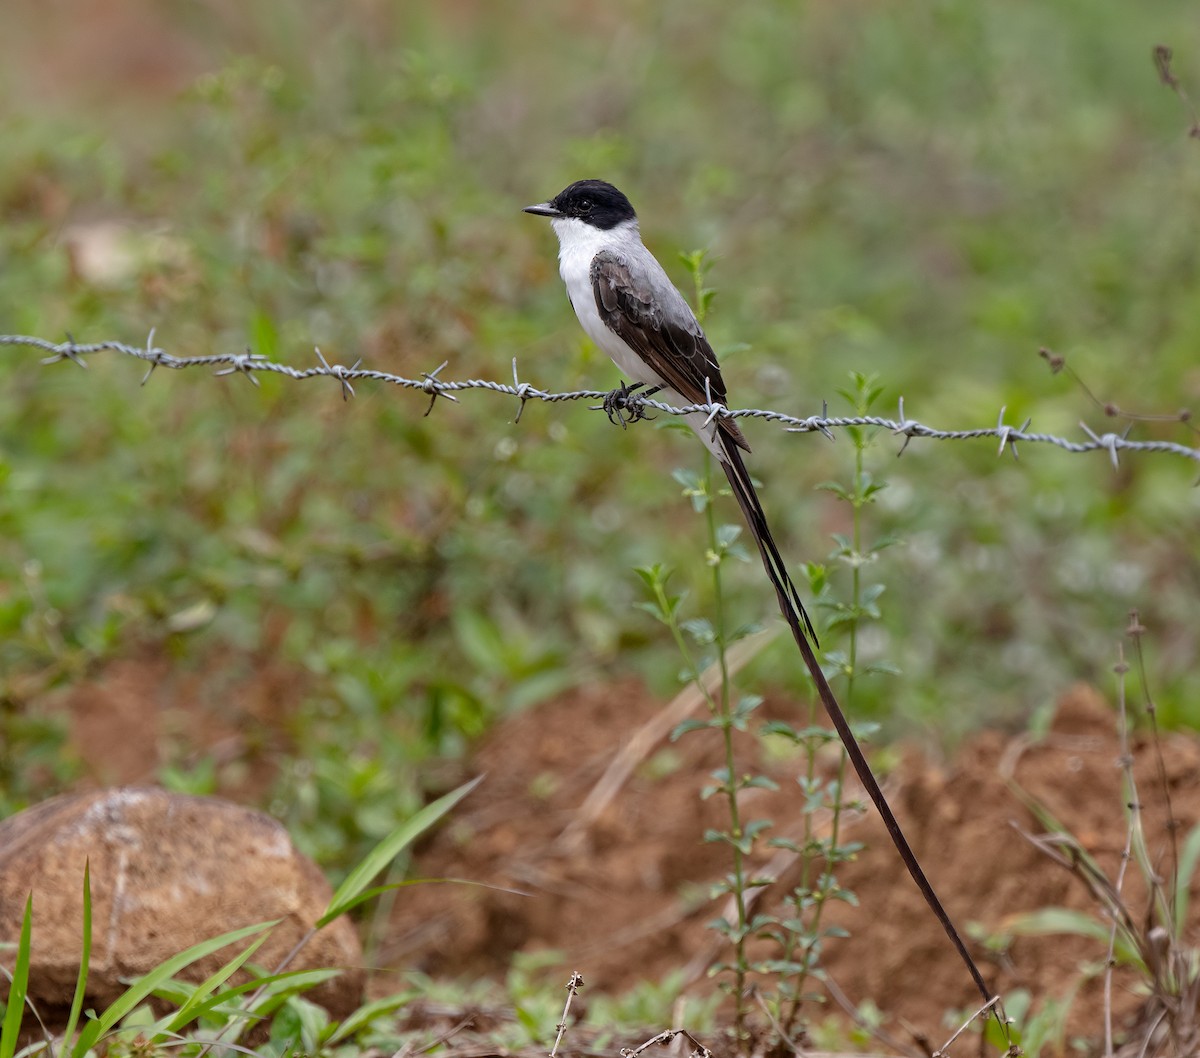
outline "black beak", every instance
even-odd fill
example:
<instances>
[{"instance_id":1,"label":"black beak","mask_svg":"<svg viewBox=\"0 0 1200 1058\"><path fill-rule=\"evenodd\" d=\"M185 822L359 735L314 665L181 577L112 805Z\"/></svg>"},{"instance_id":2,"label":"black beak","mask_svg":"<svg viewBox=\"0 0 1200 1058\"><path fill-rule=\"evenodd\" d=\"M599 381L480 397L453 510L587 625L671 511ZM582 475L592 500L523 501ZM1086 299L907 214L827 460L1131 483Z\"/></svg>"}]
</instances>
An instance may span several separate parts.
<instances>
[{"instance_id":1,"label":"black beak","mask_svg":"<svg viewBox=\"0 0 1200 1058\"><path fill-rule=\"evenodd\" d=\"M562 212L548 202L538 204L524 207L522 211L527 213L554 218L563 216Z\"/></svg>"}]
</instances>

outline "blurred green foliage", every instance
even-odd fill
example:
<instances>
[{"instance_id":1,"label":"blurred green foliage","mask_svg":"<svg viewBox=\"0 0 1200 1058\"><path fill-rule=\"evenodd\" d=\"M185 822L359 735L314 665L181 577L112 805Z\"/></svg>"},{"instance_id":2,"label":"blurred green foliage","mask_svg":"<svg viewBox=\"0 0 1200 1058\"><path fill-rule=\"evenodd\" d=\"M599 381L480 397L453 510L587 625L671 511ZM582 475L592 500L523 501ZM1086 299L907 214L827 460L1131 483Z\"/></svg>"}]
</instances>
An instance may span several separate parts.
<instances>
[{"instance_id":1,"label":"blurred green foliage","mask_svg":"<svg viewBox=\"0 0 1200 1058\"><path fill-rule=\"evenodd\" d=\"M303 366L314 356L413 375L449 360L444 378L520 376L547 390L615 385L613 367L581 338L555 273L553 238L518 210L583 175L611 178L642 211L644 235L665 263L697 245L712 250L710 330L736 405L814 413L858 371L878 374L888 407L903 393L909 416L947 428L1022 421L1056 433L1111 426L1064 375L1051 376L1036 350L1053 346L1105 401L1162 413L1199 403L1200 145L1187 137L1188 114L1154 75L1151 46L1173 44L1178 75L1200 95L1200 29L1184 0L986 5L960 0L914 5L625 1L617 4L164 6L145 34L171 73L145 84L134 69L45 63L102 27L14 10L0 75L7 99L0 164L0 332L157 342L178 355L247 348ZM676 681L671 645L635 607L634 566L666 561L706 600L703 530L669 476L675 465L700 466L699 445L645 425L622 432L579 405L529 405L515 427L516 402L473 392L456 405L366 384L344 405L335 384L158 371L140 389L141 366L112 357L42 369L29 350L0 355L0 812L55 791L79 770L64 741L60 694L117 658L150 653L236 694L263 657L304 675L277 708L288 730L268 799L327 864L347 864L421 797L416 766L431 754L457 753L494 718L579 682L637 670L664 694ZM887 586L881 622L858 646L864 662L887 656L903 674L855 688L859 712L948 739L981 723L1020 724L1078 678L1104 683L1129 607L1142 610L1163 721L1197 722L1196 596L1200 580L1195 467L1170 457L1130 457L1115 474L1105 459L1025 446L1018 464L980 443L913 443L901 461L877 443L872 534L900 536L870 575ZM827 560L847 516L817 484L847 474L853 447L750 424L754 468L784 553L795 563ZM757 662L751 682L801 692L801 668L783 638ZM744 620L770 615L774 604L757 568L746 564L726 587ZM174 782L220 788L222 776L165 761ZM1137 435L1196 440L1180 425L1141 424Z\"/></svg>"}]
</instances>

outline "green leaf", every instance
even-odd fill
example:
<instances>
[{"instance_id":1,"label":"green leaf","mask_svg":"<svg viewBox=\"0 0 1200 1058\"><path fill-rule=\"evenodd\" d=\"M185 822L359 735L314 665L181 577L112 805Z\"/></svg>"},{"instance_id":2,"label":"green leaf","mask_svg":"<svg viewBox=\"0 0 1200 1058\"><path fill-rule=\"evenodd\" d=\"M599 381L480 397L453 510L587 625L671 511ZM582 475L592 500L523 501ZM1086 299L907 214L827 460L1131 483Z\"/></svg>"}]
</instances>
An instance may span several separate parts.
<instances>
[{"instance_id":1,"label":"green leaf","mask_svg":"<svg viewBox=\"0 0 1200 1058\"><path fill-rule=\"evenodd\" d=\"M518 1020L525 1029L532 1039L537 1039L540 1032L540 1023L538 1018L523 1006L519 1004L515 1007L514 1012Z\"/></svg>"},{"instance_id":2,"label":"green leaf","mask_svg":"<svg viewBox=\"0 0 1200 1058\"><path fill-rule=\"evenodd\" d=\"M832 493L838 498L845 501L850 502L852 498L851 493L841 484L835 481L828 481L819 483L815 487L816 490L825 491Z\"/></svg>"},{"instance_id":3,"label":"green leaf","mask_svg":"<svg viewBox=\"0 0 1200 1058\"><path fill-rule=\"evenodd\" d=\"M674 571L660 564L656 563L648 566L634 567L634 571L652 592L658 587L666 584Z\"/></svg>"},{"instance_id":4,"label":"green leaf","mask_svg":"<svg viewBox=\"0 0 1200 1058\"><path fill-rule=\"evenodd\" d=\"M824 564L810 562L803 565L811 593L816 596L822 596L828 585L828 568Z\"/></svg>"},{"instance_id":5,"label":"green leaf","mask_svg":"<svg viewBox=\"0 0 1200 1058\"><path fill-rule=\"evenodd\" d=\"M505 649L503 639L495 623L487 617L468 608L455 608L453 619L455 636L466 657L479 669L488 674L506 674L507 670Z\"/></svg>"},{"instance_id":6,"label":"green leaf","mask_svg":"<svg viewBox=\"0 0 1200 1058\"><path fill-rule=\"evenodd\" d=\"M716 541L723 550L729 550L743 532L743 526L735 524L724 524L716 528Z\"/></svg>"},{"instance_id":7,"label":"green leaf","mask_svg":"<svg viewBox=\"0 0 1200 1058\"><path fill-rule=\"evenodd\" d=\"M316 1054L320 1051L322 1040L329 1025L329 1015L324 1009L301 995L288 996L286 1004L294 1014L300 1031L300 1040L303 1050L309 1054Z\"/></svg>"},{"instance_id":8,"label":"green leaf","mask_svg":"<svg viewBox=\"0 0 1200 1058\"><path fill-rule=\"evenodd\" d=\"M240 969L268 938L270 933L264 933L231 960L217 970L191 992L191 994L175 1013L163 1019L153 1031L146 1034L156 1043L161 1043L170 1035L177 1033L199 1015L199 1010L204 1001Z\"/></svg>"},{"instance_id":9,"label":"green leaf","mask_svg":"<svg viewBox=\"0 0 1200 1058\"><path fill-rule=\"evenodd\" d=\"M746 719L763 703L764 699L759 695L749 694L741 697L734 708L734 713L740 719Z\"/></svg>"},{"instance_id":10,"label":"green leaf","mask_svg":"<svg viewBox=\"0 0 1200 1058\"><path fill-rule=\"evenodd\" d=\"M73 1058L82 1058L95 1043L124 1017L155 992L160 985L191 964L231 944L273 928L279 919L240 928L194 945L160 964L135 982L96 1019L86 1026L71 1052Z\"/></svg>"},{"instance_id":11,"label":"green leaf","mask_svg":"<svg viewBox=\"0 0 1200 1058\"><path fill-rule=\"evenodd\" d=\"M1174 924L1176 936L1180 935L1186 923L1189 904L1190 886L1197 864L1200 860L1200 823L1192 828L1180 849L1176 881L1176 920Z\"/></svg>"},{"instance_id":12,"label":"green leaf","mask_svg":"<svg viewBox=\"0 0 1200 1058\"><path fill-rule=\"evenodd\" d=\"M772 826L771 820L761 819L748 822L743 828L743 841L752 842L761 834Z\"/></svg>"},{"instance_id":13,"label":"green leaf","mask_svg":"<svg viewBox=\"0 0 1200 1058\"><path fill-rule=\"evenodd\" d=\"M380 1017L400 1008L419 995L415 991L387 996L361 1006L342 1022L330 1036L327 1043L332 1045L350 1037Z\"/></svg>"},{"instance_id":14,"label":"green leaf","mask_svg":"<svg viewBox=\"0 0 1200 1058\"><path fill-rule=\"evenodd\" d=\"M426 830L442 818L484 779L481 775L423 808L382 840L358 865L338 888L325 912L315 925L319 929L331 922L355 904L358 897L374 877L390 864L396 856Z\"/></svg>"},{"instance_id":15,"label":"green leaf","mask_svg":"<svg viewBox=\"0 0 1200 1058\"><path fill-rule=\"evenodd\" d=\"M18 943L16 956L3 1023L0 1029L0 1058L12 1058L15 1051L17 1039L25 1008L31 952L32 891L27 897Z\"/></svg>"},{"instance_id":16,"label":"green leaf","mask_svg":"<svg viewBox=\"0 0 1200 1058\"><path fill-rule=\"evenodd\" d=\"M859 599L861 605L865 606L876 601L883 595L886 590L886 585L879 583L875 583L862 588Z\"/></svg>"},{"instance_id":17,"label":"green leaf","mask_svg":"<svg viewBox=\"0 0 1200 1058\"><path fill-rule=\"evenodd\" d=\"M81 1012L86 990L86 984L89 970L92 941L92 902L90 886L90 858L85 860L82 898L83 919L81 938L81 952L79 972L70 1010L62 1038L64 1046L68 1045L73 1035Z\"/></svg>"},{"instance_id":18,"label":"green leaf","mask_svg":"<svg viewBox=\"0 0 1200 1058\"><path fill-rule=\"evenodd\" d=\"M632 603L634 608L647 613L657 620L663 623L669 624L669 615L664 612L657 602L652 602L641 601Z\"/></svg>"},{"instance_id":19,"label":"green leaf","mask_svg":"<svg viewBox=\"0 0 1200 1058\"><path fill-rule=\"evenodd\" d=\"M852 724L852 729L855 736L859 741L869 741L881 728L880 723L869 721L860 721Z\"/></svg>"},{"instance_id":20,"label":"green leaf","mask_svg":"<svg viewBox=\"0 0 1200 1058\"><path fill-rule=\"evenodd\" d=\"M250 330L251 336L251 347L254 353L273 359L277 358L279 347L279 340L278 331L273 319L260 309L252 317Z\"/></svg>"},{"instance_id":21,"label":"green leaf","mask_svg":"<svg viewBox=\"0 0 1200 1058\"><path fill-rule=\"evenodd\" d=\"M672 731L669 737L672 742L677 740L684 735L697 730L702 730L712 728L718 728L722 725L717 721L694 719L688 719L679 723Z\"/></svg>"},{"instance_id":22,"label":"green leaf","mask_svg":"<svg viewBox=\"0 0 1200 1058\"><path fill-rule=\"evenodd\" d=\"M777 876L771 875L751 875L746 878L744 887L748 890L773 885L779 880ZM754 921L761 923L759 929L762 923L777 923L776 916L765 914L759 914Z\"/></svg>"},{"instance_id":23,"label":"green leaf","mask_svg":"<svg viewBox=\"0 0 1200 1058\"><path fill-rule=\"evenodd\" d=\"M777 735L797 744L811 743L821 745L837 741L838 737L833 729L814 725L796 729L785 721L772 720L763 725L762 732L769 735Z\"/></svg>"},{"instance_id":24,"label":"green leaf","mask_svg":"<svg viewBox=\"0 0 1200 1058\"><path fill-rule=\"evenodd\" d=\"M793 839L782 837L772 837L767 840L768 846L785 849L794 853L799 854L801 850L801 845Z\"/></svg>"},{"instance_id":25,"label":"green leaf","mask_svg":"<svg viewBox=\"0 0 1200 1058\"><path fill-rule=\"evenodd\" d=\"M1108 944L1112 927L1110 923L1103 922L1085 913L1061 907L1049 907L1009 916L1002 921L1001 930L1016 935L1055 935L1064 934L1089 938L1104 946ZM1137 967L1145 973L1144 963L1136 948L1122 930L1117 930L1114 954L1119 962Z\"/></svg>"},{"instance_id":26,"label":"green leaf","mask_svg":"<svg viewBox=\"0 0 1200 1058\"><path fill-rule=\"evenodd\" d=\"M220 1011L228 1021L236 1018L260 1020L263 1012L280 992L309 990L326 981L338 977L340 970L295 970L272 975L257 977L209 996L198 1005L193 1012L193 1020ZM155 990L155 994L169 998L176 992L185 999L195 991L195 986L188 986L186 982L168 981ZM246 993L255 992L263 988L269 990L253 1008L239 1008L234 1005L235 1000ZM281 990L274 987L282 983L288 987Z\"/></svg>"}]
</instances>

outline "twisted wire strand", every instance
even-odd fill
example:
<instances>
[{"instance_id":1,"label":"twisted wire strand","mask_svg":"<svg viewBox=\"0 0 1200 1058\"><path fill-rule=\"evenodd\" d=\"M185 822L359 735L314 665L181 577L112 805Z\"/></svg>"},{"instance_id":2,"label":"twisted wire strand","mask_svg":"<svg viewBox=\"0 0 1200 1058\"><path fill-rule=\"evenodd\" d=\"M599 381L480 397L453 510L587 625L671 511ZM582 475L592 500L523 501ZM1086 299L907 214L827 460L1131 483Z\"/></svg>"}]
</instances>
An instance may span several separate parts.
<instances>
[{"instance_id":1,"label":"twisted wire strand","mask_svg":"<svg viewBox=\"0 0 1200 1058\"><path fill-rule=\"evenodd\" d=\"M361 360L350 366L329 363L317 348L318 365L300 369L250 352L179 357L155 346L153 330L144 348L117 341L78 343L72 339L59 343L32 336L0 335L0 345L31 347L48 354L41 362L48 365L68 360L87 368L87 357L111 351L151 364L142 381L143 385L158 366L174 370L211 366L219 367L216 376L243 374L257 386L256 373L265 372L302 380L318 377L334 378L341 387L344 400L354 396L353 383L367 379L429 394L431 407L439 397L457 401L455 394L478 389L518 398L521 410L529 399L549 403L580 400L604 400L609 391L586 390L547 392L519 379L515 357L512 384L484 379L448 380L438 377L446 363L416 379L360 366ZM782 424L795 433L819 432L832 439L834 430L862 426L879 427L904 438L901 454L913 438L944 440L998 439L1000 456L1007 449L1017 456L1017 443L1048 444L1073 453L1107 451L1115 468L1121 452L1170 453L1200 463L1200 449L1167 440L1136 440L1114 432L1097 433L1081 421L1086 440L1074 440L1042 432L1029 432L1030 421L1017 426L1004 423L1005 409L1001 408L996 426L959 430L939 429L906 417L901 397L898 420L882 416L829 416L823 407L822 414L800 417L771 409L730 409L712 402L679 407L633 394L627 398L627 410L635 417L647 409L678 416L702 411L711 417L754 418Z\"/></svg>"}]
</instances>

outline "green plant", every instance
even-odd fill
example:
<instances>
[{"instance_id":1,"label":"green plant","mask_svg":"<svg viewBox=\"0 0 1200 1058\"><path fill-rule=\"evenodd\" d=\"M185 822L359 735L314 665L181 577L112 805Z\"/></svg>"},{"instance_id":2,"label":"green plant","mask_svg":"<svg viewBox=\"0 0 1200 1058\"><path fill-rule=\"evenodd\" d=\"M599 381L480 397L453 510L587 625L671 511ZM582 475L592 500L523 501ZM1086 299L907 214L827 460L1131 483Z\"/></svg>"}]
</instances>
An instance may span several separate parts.
<instances>
[{"instance_id":1,"label":"green plant","mask_svg":"<svg viewBox=\"0 0 1200 1058\"><path fill-rule=\"evenodd\" d=\"M762 932L776 943L780 954L766 966L778 977L776 1016L785 1034L792 1036L805 1001L824 998L804 992L808 978L823 979L822 951L825 940L846 936L843 928L823 924L824 911L830 901L856 902L855 894L837 883L836 867L857 855L862 843L842 841L841 831L847 758L834 732L818 722L818 702L810 697L808 726L800 728L776 720L766 726L765 733L786 739L802 749L805 768L799 780L802 796L803 838L799 841L774 836L769 843L796 852L801 864L801 881L786 897L787 914L772 917ZM878 602L886 586L881 582L865 583L864 571L876 562L881 552L897 541L888 535L867 543L864 512L884 487L866 468L865 457L878 431L856 427L846 431L854 449L854 468L851 483L826 482L819 487L848 505L853 515L851 536L836 533L832 564L849 575L849 589L844 600L836 596L836 577L828 566L812 563L807 566L809 587L825 614L824 635L844 635L846 649L826 649L823 654L832 676L842 679L842 700L847 713L854 713L855 689L862 677L895 673L899 670L882 659L860 662L861 634L865 624L882 620ZM839 391L859 416L867 415L883 391L874 377L852 372L852 388ZM831 744L840 747L835 776L826 780L817 768L823 749ZM879 728L875 723L855 725L856 736L864 741ZM816 822L827 816L827 836L819 837Z\"/></svg>"},{"instance_id":2,"label":"green plant","mask_svg":"<svg viewBox=\"0 0 1200 1058\"><path fill-rule=\"evenodd\" d=\"M712 782L703 788L701 798L722 795L728 808L728 830L707 830L705 841L727 843L731 854L732 872L715 887L713 896L726 895L734 899L736 921L719 918L710 924L730 941L733 954L732 962L718 964L712 972L728 972L732 979L728 986L735 1003L735 1033L739 1046L746 1037L748 1007L745 986L751 968L747 945L757 926L747 915L746 892L751 886L762 882L746 875L746 862L760 834L770 825L765 821L743 822L738 798L741 791L754 787L775 788L767 777L737 774L732 732L748 730L750 717L763 699L749 695L732 704L727 648L752 630L746 627L730 633L726 626L721 566L732 557L746 558L738 542L741 526L717 524L714 501L716 496L712 462L707 456L704 476L680 470L674 473L694 511L704 515L706 534L705 563L711 571L714 620L680 618L681 595L668 591L669 572L660 565L640 567L636 570L651 598L640 606L667 626L685 663L687 676L701 692L710 712L708 720L686 720L675 729L673 739L695 730L720 731L725 765L711 774ZM680 256L692 276L697 317L702 322L714 293L704 287L705 254L700 251ZM715 698L701 677L702 667L689 644L715 652L720 678Z\"/></svg>"},{"instance_id":3,"label":"green plant","mask_svg":"<svg viewBox=\"0 0 1200 1058\"><path fill-rule=\"evenodd\" d=\"M1061 1049L1066 1019L1078 988L1087 978L1102 978L1105 998L1104 1055L1112 1055L1116 1044L1112 1002L1115 969L1123 968L1133 975L1135 991L1142 997L1134 1044L1140 1053L1159 1053L1168 1044L1172 1055L1193 1054L1200 1043L1200 951L1187 930L1189 895L1200 859L1200 824L1179 841L1174 830L1169 789L1142 647L1145 630L1135 610L1126 633L1132 641L1144 712L1151 725L1151 758L1169 822L1160 836L1161 850L1152 852L1130 744L1127 678L1130 668L1123 643L1118 643L1118 661L1115 666L1121 757L1121 796L1126 822L1126 840L1118 867L1110 875L1058 819L1010 778L1009 784L1047 830L1043 835L1024 835L1043 853L1079 880L1095 902L1090 912L1055 905L1007 917L992 943L1004 945L1010 937L1025 935L1069 935L1094 942L1097 952L1080 966L1079 975L1062 996L1046 996L1029 1017L1021 1043L1032 1056L1047 1042ZM1136 869L1140 892L1130 894L1128 871L1131 865Z\"/></svg>"},{"instance_id":4,"label":"green plant","mask_svg":"<svg viewBox=\"0 0 1200 1058\"><path fill-rule=\"evenodd\" d=\"M840 839L846 757L841 753L835 778L827 781L817 770L822 748L839 742L837 734L817 723L817 702L811 699L809 721L804 729L776 720L764 726L762 734L784 738L800 748L805 762L801 785L804 838L771 837L768 844L792 851L801 861L801 883L788 895L786 913L749 912L747 892L772 880L751 875L746 867L750 857L773 824L767 819L744 820L738 796L752 787L776 789L773 779L737 770L733 733L747 730L761 698L750 694L733 703L726 653L730 645L750 632L749 627L728 631L721 569L730 558L747 558L738 541L742 528L716 522L713 464L708 459L704 476L676 470L675 476L695 512L703 515L706 534L705 564L710 568L713 620L681 617L682 596L668 590L669 572L659 564L636 569L651 599L641 606L668 627L685 664L686 675L703 693L710 717L682 722L672 737L699 730L720 731L724 762L701 792L702 798L720 795L728 808L728 828L706 831L705 840L725 843L730 849L731 871L713 893L732 899L735 920L722 916L710 924L730 942L732 958L712 968L729 975L727 987L734 999L734 1031L741 1047L747 1037L750 1010L746 985L751 975L772 981L769 1006L773 1023L786 1040L791 1037L806 999L805 984L809 977L821 978L821 949L825 939L845 935L840 927L823 924L823 910L832 899L854 902L854 894L837 883L836 866L855 856L861 845ZM850 572L847 601L836 599L827 568L810 564L809 581L820 606L829 612L825 634L845 633L847 650L826 652L825 657L845 683L847 704L851 702L856 681L865 675L896 671L884 662L859 663L860 630L866 622L880 620L878 601L884 585L864 582L861 571L894 541L886 537L866 545L863 512L883 486L872 479L865 467L865 456L876 431L853 430L855 473L848 487L833 483L823 486L852 507L853 535L835 537L834 563ZM703 284L707 267L703 253L680 255L692 277L697 314L701 319L714 293ZM859 414L866 414L882 391L872 377L852 374L853 388L842 393ZM704 686L694 648L713 653L721 678L715 696ZM777 950L768 958L751 958L748 944L754 937L770 941ZM818 837L814 820L828 812L831 822L828 837Z\"/></svg>"},{"instance_id":5,"label":"green plant","mask_svg":"<svg viewBox=\"0 0 1200 1058\"><path fill-rule=\"evenodd\" d=\"M76 1037L75 1033L86 992L92 934L90 871L85 867L83 890L83 924L81 965L66 1026L60 1041L30 1045L22 1054L47 1053L69 1058L83 1058L100 1048L150 1056L171 1047L171 1053L204 1055L218 1042L231 1047L254 1022L270 1021L273 1054L293 1054L298 1048L311 1055L329 1053L408 1001L409 994L386 997L364 1005L339 1023L302 995L340 972L335 969L288 971L287 966L318 930L365 901L410 882L371 887L370 883L406 847L444 816L482 780L478 777L422 808L378 843L337 888L323 913L272 973L254 969L249 962L278 922L249 925L199 943L170 958L137 980L102 1012L89 1011ZM0 1058L13 1058L27 1002L33 896L27 901L0 1032ZM178 973L202 958L243 941L250 942L202 982L194 984L174 979ZM151 996L174 1005L174 1009L155 1020L144 1006ZM240 971L251 971L249 980L232 986L231 979Z\"/></svg>"}]
</instances>

